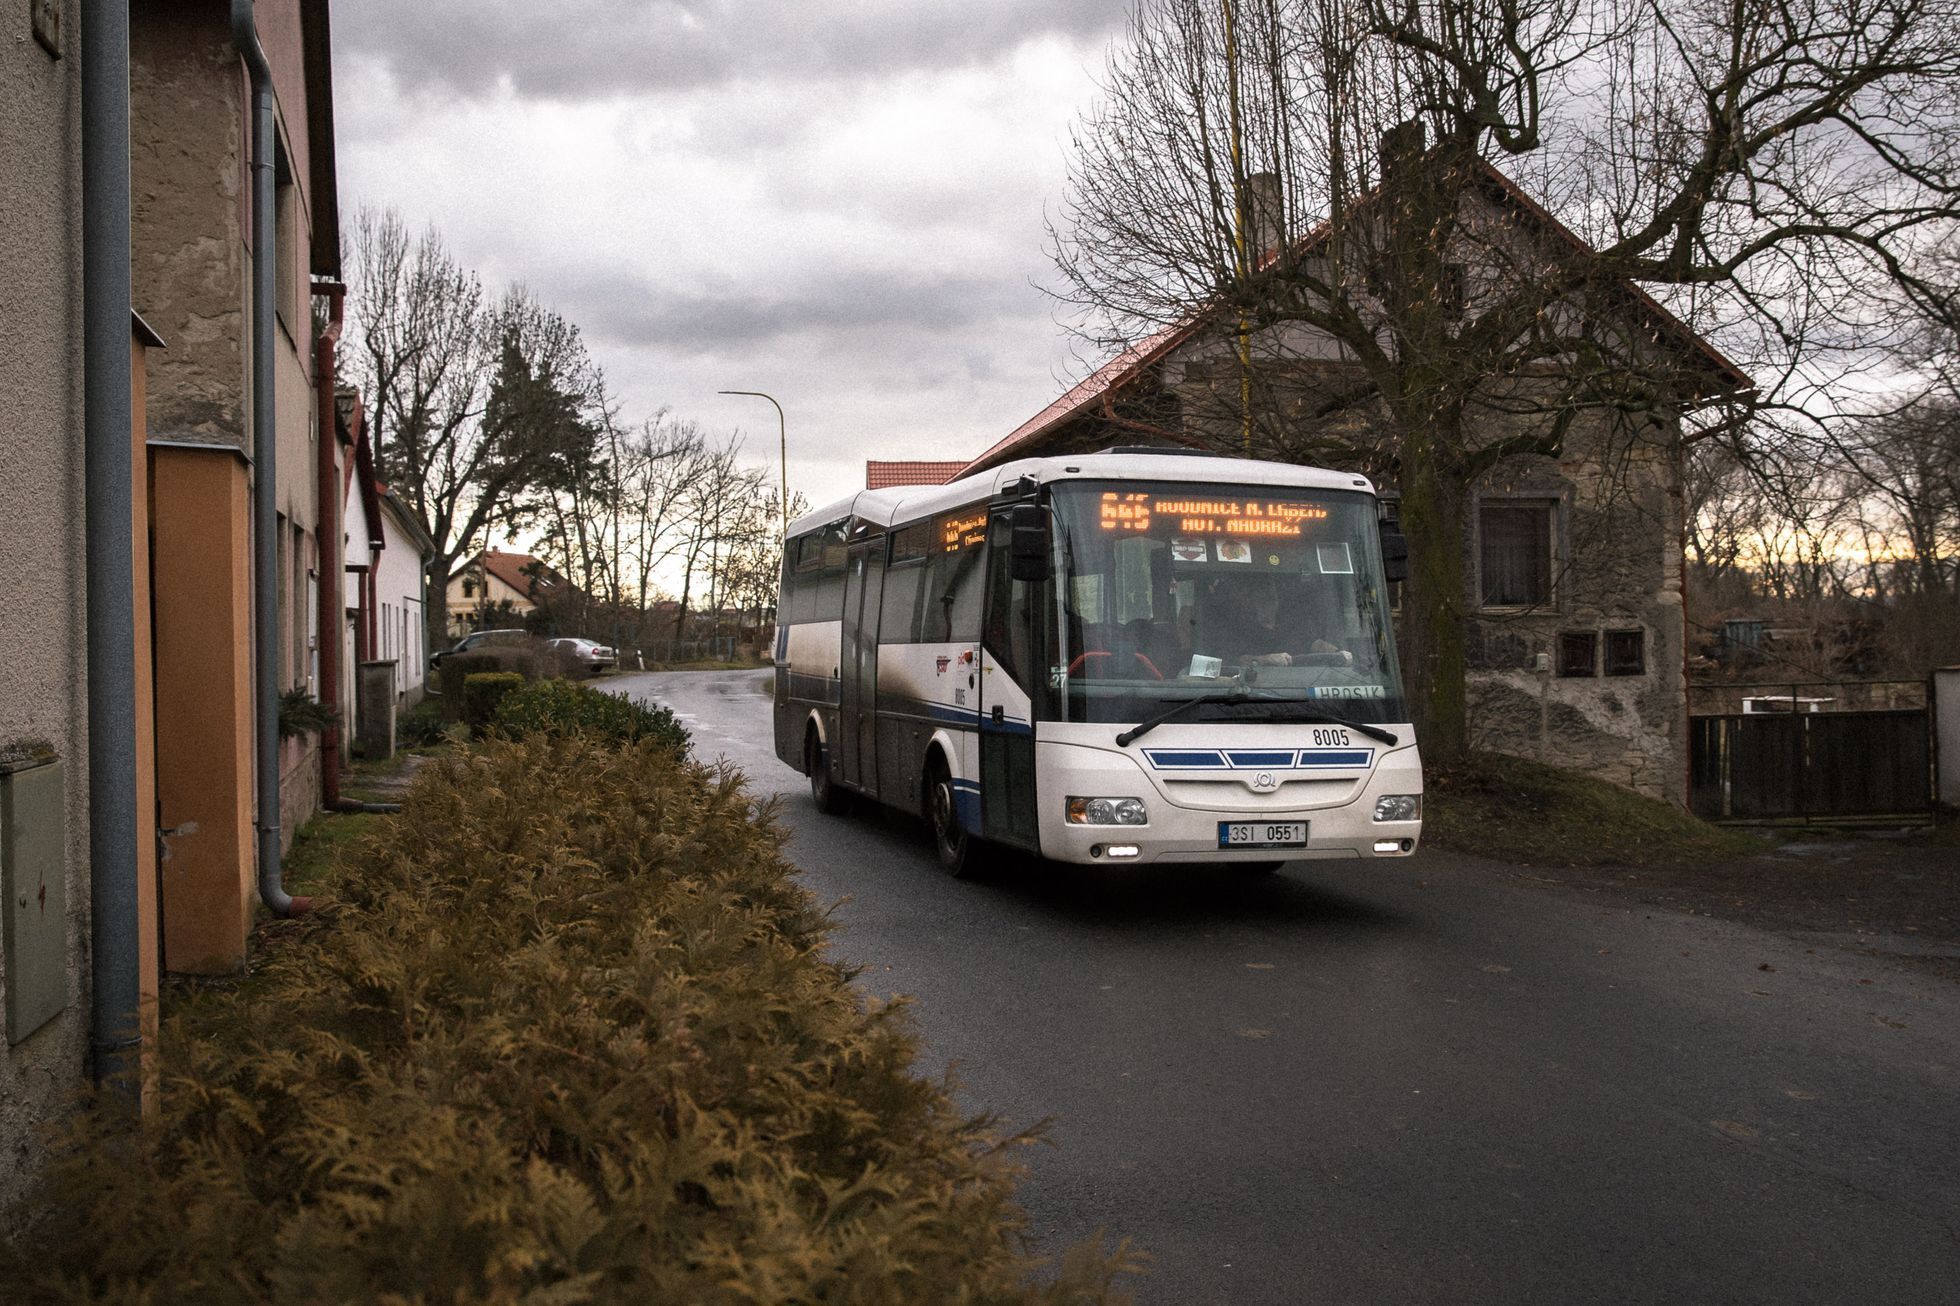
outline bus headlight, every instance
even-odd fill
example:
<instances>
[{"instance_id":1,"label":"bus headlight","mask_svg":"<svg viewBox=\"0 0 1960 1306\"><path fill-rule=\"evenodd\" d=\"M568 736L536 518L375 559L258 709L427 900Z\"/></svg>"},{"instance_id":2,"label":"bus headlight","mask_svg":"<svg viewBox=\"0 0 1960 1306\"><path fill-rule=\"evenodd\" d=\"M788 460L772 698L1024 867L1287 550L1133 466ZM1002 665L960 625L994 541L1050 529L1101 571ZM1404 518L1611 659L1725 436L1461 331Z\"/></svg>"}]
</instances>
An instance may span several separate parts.
<instances>
[{"instance_id":1,"label":"bus headlight","mask_svg":"<svg viewBox=\"0 0 1960 1306\"><path fill-rule=\"evenodd\" d=\"M1419 820L1421 815L1421 795L1386 795L1378 798L1374 808L1373 820L1377 822L1398 822Z\"/></svg>"},{"instance_id":2,"label":"bus headlight","mask_svg":"<svg viewBox=\"0 0 1960 1306\"><path fill-rule=\"evenodd\" d=\"M1066 801L1066 820L1071 824L1096 825L1142 826L1148 823L1147 810L1142 800L1135 797L1083 797L1069 796Z\"/></svg>"}]
</instances>

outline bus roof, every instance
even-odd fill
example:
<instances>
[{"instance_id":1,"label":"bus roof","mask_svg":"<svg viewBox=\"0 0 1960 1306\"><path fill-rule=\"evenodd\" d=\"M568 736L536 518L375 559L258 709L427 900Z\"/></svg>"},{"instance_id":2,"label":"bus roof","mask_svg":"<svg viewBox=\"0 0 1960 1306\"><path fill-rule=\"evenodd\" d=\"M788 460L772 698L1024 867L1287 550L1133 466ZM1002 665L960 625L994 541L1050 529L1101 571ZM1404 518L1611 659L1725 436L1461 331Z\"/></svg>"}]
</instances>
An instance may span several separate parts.
<instances>
[{"instance_id":1,"label":"bus roof","mask_svg":"<svg viewBox=\"0 0 1960 1306\"><path fill-rule=\"evenodd\" d=\"M1002 487L1028 476L1043 484L1067 481L1181 481L1314 489L1375 491L1371 482L1358 474L1282 463L1183 453L1106 452L1016 460L943 485L866 490L798 517L788 526L790 538L845 518L857 518L883 526L919 519L990 499Z\"/></svg>"}]
</instances>

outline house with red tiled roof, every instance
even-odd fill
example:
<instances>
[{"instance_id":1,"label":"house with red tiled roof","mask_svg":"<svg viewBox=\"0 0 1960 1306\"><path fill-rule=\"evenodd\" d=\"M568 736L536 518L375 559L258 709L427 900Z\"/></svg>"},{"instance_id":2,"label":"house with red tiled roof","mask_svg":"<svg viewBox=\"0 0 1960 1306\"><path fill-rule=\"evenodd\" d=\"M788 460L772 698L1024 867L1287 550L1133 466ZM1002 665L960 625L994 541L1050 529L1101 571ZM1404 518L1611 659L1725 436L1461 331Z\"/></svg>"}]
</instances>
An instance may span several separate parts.
<instances>
[{"instance_id":1,"label":"house with red tiled roof","mask_svg":"<svg viewBox=\"0 0 1960 1306\"><path fill-rule=\"evenodd\" d=\"M1592 280L1576 319L1605 329L1638 363L1647 398L1635 422L1605 408L1572 404L1554 419L1524 403L1490 405L1473 437L1495 441L1523 432L1528 421L1558 420L1563 432L1554 453L1522 452L1507 457L1473 486L1464 512L1466 675L1472 745L1586 771L1650 795L1686 801L1689 747L1685 681L1683 415L1701 405L1752 388L1747 375L1636 284ZM973 458L957 475L975 474L1021 458L1081 453L1118 446L1182 447L1237 454L1250 443L1245 395L1251 394L1262 424L1255 456L1299 459L1308 433L1334 430L1349 449L1381 448L1370 424L1380 420L1360 365L1338 340L1298 320L1263 328L1250 339L1251 370L1241 368L1235 329L1222 307L1164 327L1126 348ZM1582 240L1497 169L1482 162L1467 198L1494 247L1528 267L1592 253ZM1536 385L1556 394L1563 363L1551 358L1507 381L1511 400ZM1331 230L1325 223L1290 247L1303 264L1326 256ZM1505 264L1458 267L1466 286L1502 280ZM1261 270L1278 260L1277 239L1262 243ZM1354 469L1381 476L1386 460Z\"/></svg>"},{"instance_id":2,"label":"house with red tiled roof","mask_svg":"<svg viewBox=\"0 0 1960 1306\"><path fill-rule=\"evenodd\" d=\"M967 460L935 461L896 461L868 460L866 464L866 489L943 484L957 477L967 465Z\"/></svg>"},{"instance_id":3,"label":"house with red tiled roof","mask_svg":"<svg viewBox=\"0 0 1960 1306\"><path fill-rule=\"evenodd\" d=\"M488 624L524 625L538 610L558 605L578 597L577 587L541 560L529 554L506 552L494 548L482 551L455 572L450 581L447 596L448 630L455 637Z\"/></svg>"}]
</instances>

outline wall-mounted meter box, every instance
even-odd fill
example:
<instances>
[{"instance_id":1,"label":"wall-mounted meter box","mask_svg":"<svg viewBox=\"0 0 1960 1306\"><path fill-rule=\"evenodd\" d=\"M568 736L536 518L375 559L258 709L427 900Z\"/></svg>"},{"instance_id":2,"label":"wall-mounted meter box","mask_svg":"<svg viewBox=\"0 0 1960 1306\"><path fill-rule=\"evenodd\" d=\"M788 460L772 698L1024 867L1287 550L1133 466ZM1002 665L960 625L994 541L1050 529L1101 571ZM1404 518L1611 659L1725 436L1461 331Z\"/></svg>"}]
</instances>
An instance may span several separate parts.
<instances>
[{"instance_id":1,"label":"wall-mounted meter box","mask_svg":"<svg viewBox=\"0 0 1960 1306\"><path fill-rule=\"evenodd\" d=\"M0 902L0 982L4 982L8 1044L21 1042L64 1009L68 999L66 943L67 919L65 883L66 832L64 775L61 761L38 755L12 761L0 752Z\"/></svg>"}]
</instances>

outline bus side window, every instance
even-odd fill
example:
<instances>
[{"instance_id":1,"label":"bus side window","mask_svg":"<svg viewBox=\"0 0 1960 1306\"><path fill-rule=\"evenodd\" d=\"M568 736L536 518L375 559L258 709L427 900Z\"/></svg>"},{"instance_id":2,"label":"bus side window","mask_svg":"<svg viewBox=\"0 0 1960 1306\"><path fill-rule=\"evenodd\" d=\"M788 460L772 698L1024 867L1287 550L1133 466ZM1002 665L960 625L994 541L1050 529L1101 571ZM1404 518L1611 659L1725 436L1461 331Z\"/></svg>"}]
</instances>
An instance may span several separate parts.
<instances>
[{"instance_id":1,"label":"bus side window","mask_svg":"<svg viewBox=\"0 0 1960 1306\"><path fill-rule=\"evenodd\" d=\"M994 518L990 532L990 575L983 643L1003 670L1023 688L1031 690L1034 685L1030 643L1032 620L1031 587L1028 582L1010 579L1009 520L1003 516Z\"/></svg>"},{"instance_id":2,"label":"bus side window","mask_svg":"<svg viewBox=\"0 0 1960 1306\"><path fill-rule=\"evenodd\" d=\"M920 640L919 624L925 587L930 573L928 564L930 530L924 523L896 531L892 536L891 559L886 579L879 628L879 641L886 644L914 643Z\"/></svg>"},{"instance_id":3,"label":"bus side window","mask_svg":"<svg viewBox=\"0 0 1960 1306\"><path fill-rule=\"evenodd\" d=\"M933 557L925 611L921 622L922 640L926 642L972 642L979 638L984 576L981 563L987 551L977 543L940 552Z\"/></svg>"},{"instance_id":4,"label":"bus side window","mask_svg":"<svg viewBox=\"0 0 1960 1306\"><path fill-rule=\"evenodd\" d=\"M844 541L846 522L837 522L804 539L804 554L799 555L799 569L810 592L808 615L802 619L816 621L834 621L842 618L847 552Z\"/></svg>"}]
</instances>

